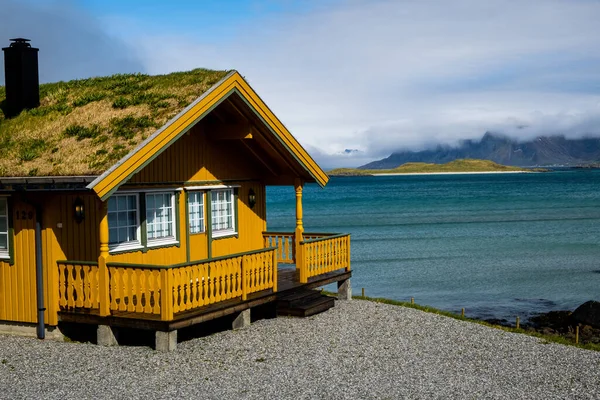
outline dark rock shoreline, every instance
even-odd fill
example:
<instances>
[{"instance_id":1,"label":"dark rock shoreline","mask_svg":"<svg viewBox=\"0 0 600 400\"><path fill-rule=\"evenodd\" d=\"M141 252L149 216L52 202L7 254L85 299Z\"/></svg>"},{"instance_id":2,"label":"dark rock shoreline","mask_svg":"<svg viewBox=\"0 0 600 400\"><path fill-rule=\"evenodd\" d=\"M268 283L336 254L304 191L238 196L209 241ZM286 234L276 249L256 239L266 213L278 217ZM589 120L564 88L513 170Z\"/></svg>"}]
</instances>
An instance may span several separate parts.
<instances>
[{"instance_id":1,"label":"dark rock shoreline","mask_svg":"<svg viewBox=\"0 0 600 400\"><path fill-rule=\"evenodd\" d=\"M537 332L546 335L553 335L560 336L575 342L576 334L576 327L579 327L579 343L583 344L592 343L596 344L600 343L600 302L590 301L583 304L574 311L563 310L553 311L532 316L528 320L521 324L520 328L526 331ZM487 319L486 322L497 325L511 327L515 327L515 324L505 320L491 319Z\"/></svg>"}]
</instances>

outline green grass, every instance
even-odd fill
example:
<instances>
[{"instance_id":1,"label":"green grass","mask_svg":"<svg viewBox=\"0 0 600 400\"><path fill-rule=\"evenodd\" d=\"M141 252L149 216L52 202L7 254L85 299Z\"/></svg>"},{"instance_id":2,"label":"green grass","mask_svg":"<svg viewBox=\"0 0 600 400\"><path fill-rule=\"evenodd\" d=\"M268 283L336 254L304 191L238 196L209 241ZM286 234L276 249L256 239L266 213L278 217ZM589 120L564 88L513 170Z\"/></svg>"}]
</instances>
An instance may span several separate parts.
<instances>
[{"instance_id":1,"label":"green grass","mask_svg":"<svg viewBox=\"0 0 600 400\"><path fill-rule=\"evenodd\" d=\"M157 129L224 77L228 71L216 71L204 69L196 69L191 71L152 76L143 74L124 74L44 84L40 85L40 106L9 119L4 116L5 98L5 87L0 86L0 176L63 175L94 175L103 172L122 155L126 154Z\"/></svg>"},{"instance_id":2,"label":"green grass","mask_svg":"<svg viewBox=\"0 0 600 400\"><path fill-rule=\"evenodd\" d=\"M544 170L538 169L528 169L517 167L501 165L489 160L467 159L460 159L445 164L423 163L406 163L394 169L365 169L343 168L335 169L328 172L329 176L355 176L370 175L386 173L428 173L451 172L486 172L509 171L532 171L541 172Z\"/></svg>"},{"instance_id":3,"label":"green grass","mask_svg":"<svg viewBox=\"0 0 600 400\"><path fill-rule=\"evenodd\" d=\"M461 315L427 306L424 306L407 302L398 301L384 298L374 298L366 296L353 296L353 299L369 301L397 306L406 307L455 319L470 322L505 331L533 336L544 340L548 343L555 343L572 346L595 351L600 351L600 344L589 343L576 345L574 341L559 335L551 335L523 329L519 329L491 324L484 321L461 316ZM334 293L324 292L329 295L335 295Z\"/></svg>"}]
</instances>

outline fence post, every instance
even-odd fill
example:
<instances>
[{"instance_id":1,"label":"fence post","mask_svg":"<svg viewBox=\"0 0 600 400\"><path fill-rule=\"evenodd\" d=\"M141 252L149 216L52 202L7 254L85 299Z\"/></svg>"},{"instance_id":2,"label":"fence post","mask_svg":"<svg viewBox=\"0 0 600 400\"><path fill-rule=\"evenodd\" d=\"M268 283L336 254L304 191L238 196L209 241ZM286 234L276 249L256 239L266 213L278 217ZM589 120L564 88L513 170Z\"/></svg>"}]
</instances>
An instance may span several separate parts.
<instances>
[{"instance_id":1,"label":"fence post","mask_svg":"<svg viewBox=\"0 0 600 400\"><path fill-rule=\"evenodd\" d=\"M160 269L161 281L161 320L165 321L169 321L173 319L173 290L172 277L171 270L167 268Z\"/></svg>"},{"instance_id":2,"label":"fence post","mask_svg":"<svg viewBox=\"0 0 600 400\"><path fill-rule=\"evenodd\" d=\"M273 283L273 292L277 292L278 284L278 266L277 262L278 260L277 253L274 249L273 252L273 257L272 255L273 263L273 271L272 275Z\"/></svg>"},{"instance_id":3,"label":"fence post","mask_svg":"<svg viewBox=\"0 0 600 400\"><path fill-rule=\"evenodd\" d=\"M350 250L351 252L350 239L350 235L347 235L345 238L346 247L347 251L346 254L347 258L347 262L346 271L351 271L351 257Z\"/></svg>"},{"instance_id":4,"label":"fence post","mask_svg":"<svg viewBox=\"0 0 600 400\"><path fill-rule=\"evenodd\" d=\"M300 283L307 283L308 278L308 274L307 267L308 269L307 255L306 246L300 243L297 249L297 258L296 256L297 267L299 270L299 275Z\"/></svg>"},{"instance_id":5,"label":"fence post","mask_svg":"<svg viewBox=\"0 0 600 400\"><path fill-rule=\"evenodd\" d=\"M98 279L99 291L99 316L106 316L110 315L110 290L109 273L105 258L101 255L98 260L99 280Z\"/></svg>"}]
</instances>

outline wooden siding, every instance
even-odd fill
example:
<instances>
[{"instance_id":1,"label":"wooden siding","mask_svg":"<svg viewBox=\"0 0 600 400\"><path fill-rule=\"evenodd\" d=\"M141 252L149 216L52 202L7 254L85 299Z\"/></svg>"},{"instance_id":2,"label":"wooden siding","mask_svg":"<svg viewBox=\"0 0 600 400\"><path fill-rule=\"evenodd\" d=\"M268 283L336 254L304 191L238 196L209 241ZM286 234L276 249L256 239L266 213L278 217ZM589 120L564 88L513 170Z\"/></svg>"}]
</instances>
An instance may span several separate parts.
<instances>
[{"instance_id":1,"label":"wooden siding","mask_svg":"<svg viewBox=\"0 0 600 400\"><path fill-rule=\"evenodd\" d=\"M169 182L176 184L186 182L204 182L249 179L260 179L266 172L259 166L259 162L253 159L248 151L244 149L242 145L231 140L223 141L213 141L208 137L208 133L202 124L198 124L144 168L132 177L128 184L162 184Z\"/></svg>"},{"instance_id":2,"label":"wooden siding","mask_svg":"<svg viewBox=\"0 0 600 400\"><path fill-rule=\"evenodd\" d=\"M7 262L0 262L0 320L6 320L30 323L37 322L35 262L35 207L21 201L11 201L9 212L12 216L14 237L14 265Z\"/></svg>"}]
</instances>

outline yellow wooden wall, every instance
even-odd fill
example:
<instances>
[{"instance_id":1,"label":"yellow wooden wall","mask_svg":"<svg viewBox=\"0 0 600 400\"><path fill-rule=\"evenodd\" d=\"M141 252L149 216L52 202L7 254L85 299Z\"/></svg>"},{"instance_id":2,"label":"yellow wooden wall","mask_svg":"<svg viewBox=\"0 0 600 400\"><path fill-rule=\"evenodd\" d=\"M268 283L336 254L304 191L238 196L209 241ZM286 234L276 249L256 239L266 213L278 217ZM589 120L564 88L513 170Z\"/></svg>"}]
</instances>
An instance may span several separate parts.
<instances>
[{"instance_id":1,"label":"yellow wooden wall","mask_svg":"<svg viewBox=\"0 0 600 400\"><path fill-rule=\"evenodd\" d=\"M93 194L70 194L30 193L22 197L18 195L12 196L10 206L14 236L13 256L14 264L7 262L0 262L0 320L30 323L37 323L37 303L35 265L35 236L36 206L42 208L41 224L42 230L43 270L45 317L45 322L50 325L57 325L58 297L58 274L56 261L67 259L91 261L97 260L98 249L97 240L97 203ZM79 224L75 222L73 215L73 204L77 196L83 200L86 208L86 220ZM26 218L22 218L24 211ZM29 219L30 212L33 218Z\"/></svg>"},{"instance_id":2,"label":"yellow wooden wall","mask_svg":"<svg viewBox=\"0 0 600 400\"><path fill-rule=\"evenodd\" d=\"M9 203L9 212L12 216L14 237L14 257L15 263L11 266L9 262L0 262L0 320L4 320L24 322L37 322L36 308L35 251L35 208L28 204L13 199Z\"/></svg>"},{"instance_id":3,"label":"yellow wooden wall","mask_svg":"<svg viewBox=\"0 0 600 400\"><path fill-rule=\"evenodd\" d=\"M14 265L0 260L0 320L37 323L35 277L35 218L16 221L14 213L18 211L35 212L34 203L43 208L42 227L43 263L44 267L45 319L48 325L58 324L58 273L56 260L97 261L99 250L98 231L102 204L92 192L39 192L26 194L24 198L14 195L10 203L10 211L13 215L14 241ZM262 178L264 170L239 141L213 141L205 135L201 127L195 127L133 177L124 189L140 188L172 189L184 187L220 184L232 185L237 188L238 197L237 210L238 234L234 237L212 239L211 248L213 257L263 248L262 232L266 229L266 192ZM179 246L175 246L110 255L109 262L121 262L165 265L187 261L188 247L191 261L206 259L209 255L207 234L190 235L188 245L186 233L188 229L184 192L180 192L179 201ZM75 221L73 213L75 200L79 198L84 202L85 218L80 224ZM251 188L256 194L257 202L252 210L248 204L248 193ZM205 198L205 211L209 201ZM211 222L206 217L206 225Z\"/></svg>"},{"instance_id":4,"label":"yellow wooden wall","mask_svg":"<svg viewBox=\"0 0 600 400\"><path fill-rule=\"evenodd\" d=\"M206 130L199 123L144 168L132 177L129 182L135 184L144 183L189 182L224 180L261 179L264 172L257 160L249 158L249 154L244 148L240 141L228 140L215 141L210 139Z\"/></svg>"},{"instance_id":5,"label":"yellow wooden wall","mask_svg":"<svg viewBox=\"0 0 600 400\"><path fill-rule=\"evenodd\" d=\"M122 187L129 189L137 187L169 188L190 186L222 184L238 186L238 237L215 238L212 242L212 253L213 257L263 248L262 232L266 229L266 209L265 186L262 182L264 171L260 164L244 147L239 140L212 140L205 128L199 123L155 159L130 179L129 184ZM110 261L158 264L186 262L186 241L187 217L185 213L185 195L180 197L180 247L152 250L144 254L140 252L111 255ZM190 235L189 252L191 261L208 258L208 238L206 233ZM257 196L257 203L252 210L247 203L248 193L251 187ZM205 198L206 206L209 200Z\"/></svg>"}]
</instances>

